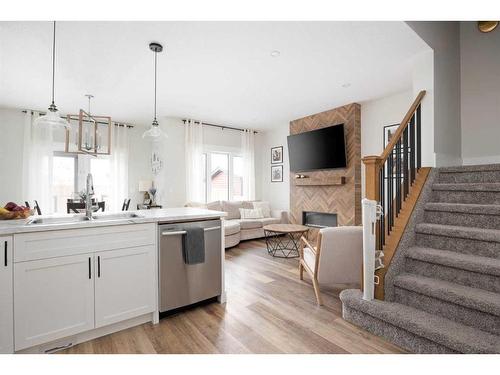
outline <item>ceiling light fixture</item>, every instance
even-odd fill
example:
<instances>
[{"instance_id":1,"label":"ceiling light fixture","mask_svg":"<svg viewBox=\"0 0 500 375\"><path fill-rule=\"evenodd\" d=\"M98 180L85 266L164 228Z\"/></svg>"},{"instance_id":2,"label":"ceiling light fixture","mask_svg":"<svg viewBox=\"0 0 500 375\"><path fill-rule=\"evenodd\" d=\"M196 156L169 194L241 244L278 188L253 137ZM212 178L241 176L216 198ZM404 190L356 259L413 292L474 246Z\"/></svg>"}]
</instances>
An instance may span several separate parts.
<instances>
[{"instance_id":1,"label":"ceiling light fixture","mask_svg":"<svg viewBox=\"0 0 500 375\"><path fill-rule=\"evenodd\" d=\"M44 115L37 118L34 124L40 126L61 127L66 129L70 129L70 124L65 120L59 116L59 113L54 101L55 93L55 63L56 29L56 21L53 21L53 34L52 57L52 102L48 108L48 112Z\"/></svg>"},{"instance_id":2,"label":"ceiling light fixture","mask_svg":"<svg viewBox=\"0 0 500 375\"><path fill-rule=\"evenodd\" d=\"M498 26L499 22L500 21L478 21L478 28L481 32L486 33L488 33L494 30Z\"/></svg>"},{"instance_id":3,"label":"ceiling light fixture","mask_svg":"<svg viewBox=\"0 0 500 375\"><path fill-rule=\"evenodd\" d=\"M351 86L351 84L349 83L345 83L341 85L343 88L347 88Z\"/></svg>"},{"instance_id":4,"label":"ceiling light fixture","mask_svg":"<svg viewBox=\"0 0 500 375\"><path fill-rule=\"evenodd\" d=\"M272 56L270 57L279 57L280 55L280 51L276 50L272 50L274 51L271 51L270 55Z\"/></svg>"},{"instance_id":5,"label":"ceiling light fixture","mask_svg":"<svg viewBox=\"0 0 500 375\"><path fill-rule=\"evenodd\" d=\"M149 137L154 138L158 138L162 136L167 137L167 135L160 129L159 124L157 120L157 54L163 50L163 48L161 44L153 42L149 44L149 49L154 52L154 119L151 128L143 133L142 137L144 138Z\"/></svg>"}]
</instances>

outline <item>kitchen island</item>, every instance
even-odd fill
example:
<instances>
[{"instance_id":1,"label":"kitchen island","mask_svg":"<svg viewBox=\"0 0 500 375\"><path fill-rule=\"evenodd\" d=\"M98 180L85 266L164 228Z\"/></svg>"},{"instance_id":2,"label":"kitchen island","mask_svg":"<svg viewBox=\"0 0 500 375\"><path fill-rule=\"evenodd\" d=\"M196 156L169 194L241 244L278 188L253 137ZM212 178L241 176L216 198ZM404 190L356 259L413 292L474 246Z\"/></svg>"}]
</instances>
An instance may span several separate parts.
<instances>
[{"instance_id":1,"label":"kitchen island","mask_svg":"<svg viewBox=\"0 0 500 375\"><path fill-rule=\"evenodd\" d=\"M33 353L47 353L114 332L148 322L157 323L159 319L160 241L182 246L181 236L170 236L180 231L166 233L158 229L168 224L190 227L197 224L203 227L217 228L217 232L210 230L205 234L207 243L217 243L217 261L221 265L216 277L220 278L218 300L224 303L224 231L220 221L226 213L196 208L174 208L169 209L123 212L97 215L91 220L85 220L82 215L41 216L24 220L0 221L0 244L2 248L2 261L0 273L0 353L24 352ZM192 269L203 265L189 266L179 262L179 268ZM172 281L181 283L179 276ZM176 272L171 269L170 274L175 276Z\"/></svg>"}]
</instances>

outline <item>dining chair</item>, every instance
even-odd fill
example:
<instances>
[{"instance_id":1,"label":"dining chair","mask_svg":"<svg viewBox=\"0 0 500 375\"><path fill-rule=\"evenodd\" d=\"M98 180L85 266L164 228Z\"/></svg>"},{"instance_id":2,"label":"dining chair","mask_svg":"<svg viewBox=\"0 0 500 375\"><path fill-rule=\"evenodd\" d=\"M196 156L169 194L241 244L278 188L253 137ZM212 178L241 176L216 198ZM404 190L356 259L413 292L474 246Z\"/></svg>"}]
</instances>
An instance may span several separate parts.
<instances>
[{"instance_id":1,"label":"dining chair","mask_svg":"<svg viewBox=\"0 0 500 375\"><path fill-rule=\"evenodd\" d=\"M304 269L310 275L318 305L323 305L320 289L320 285L347 284L360 283L361 278L363 250L362 235L362 226L342 226L340 227L330 227L321 229L318 235L317 246L312 246L305 237L301 237L301 242L299 250L299 274L300 280L303 280L303 275Z\"/></svg>"},{"instance_id":2,"label":"dining chair","mask_svg":"<svg viewBox=\"0 0 500 375\"><path fill-rule=\"evenodd\" d=\"M129 207L131 199L129 199L125 198L122 206L122 211L128 211L129 209Z\"/></svg>"}]
</instances>

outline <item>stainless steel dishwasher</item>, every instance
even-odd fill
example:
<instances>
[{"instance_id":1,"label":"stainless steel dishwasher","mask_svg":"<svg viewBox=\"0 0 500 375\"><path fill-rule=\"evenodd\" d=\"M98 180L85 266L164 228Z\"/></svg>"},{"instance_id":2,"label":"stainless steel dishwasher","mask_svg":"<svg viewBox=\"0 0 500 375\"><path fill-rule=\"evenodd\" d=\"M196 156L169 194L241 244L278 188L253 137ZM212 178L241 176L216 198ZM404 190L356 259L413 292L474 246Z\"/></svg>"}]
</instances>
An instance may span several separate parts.
<instances>
[{"instance_id":1,"label":"stainless steel dishwasher","mask_svg":"<svg viewBox=\"0 0 500 375\"><path fill-rule=\"evenodd\" d=\"M159 224L159 278L160 312L163 312L182 307L221 295L222 291L221 236L221 220L208 220L194 222L171 224ZM205 262L191 265L185 264L183 256L183 237L186 233L186 229L195 226L204 227L205 257Z\"/></svg>"}]
</instances>

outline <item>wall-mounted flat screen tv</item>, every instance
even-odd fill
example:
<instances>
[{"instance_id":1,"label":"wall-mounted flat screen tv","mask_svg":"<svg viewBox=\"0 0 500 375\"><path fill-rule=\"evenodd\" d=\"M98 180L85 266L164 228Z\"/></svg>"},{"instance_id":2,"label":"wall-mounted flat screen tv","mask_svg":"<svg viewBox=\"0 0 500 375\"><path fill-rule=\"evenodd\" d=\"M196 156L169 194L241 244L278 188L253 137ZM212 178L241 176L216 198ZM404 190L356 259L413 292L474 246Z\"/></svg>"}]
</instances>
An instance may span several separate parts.
<instances>
[{"instance_id":1,"label":"wall-mounted flat screen tv","mask_svg":"<svg viewBox=\"0 0 500 375\"><path fill-rule=\"evenodd\" d=\"M344 124L339 124L294 135L287 136L290 166L291 172L301 172L324 169L345 168L347 164L346 155L344 129Z\"/></svg>"}]
</instances>

